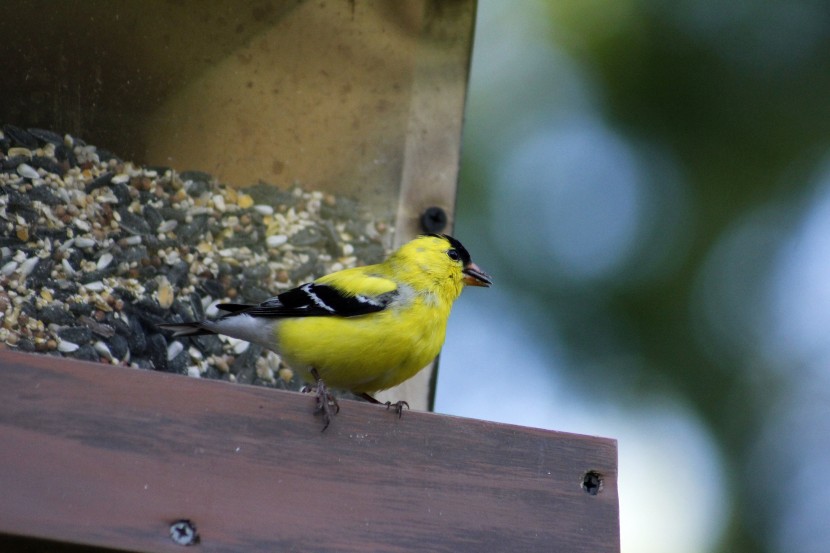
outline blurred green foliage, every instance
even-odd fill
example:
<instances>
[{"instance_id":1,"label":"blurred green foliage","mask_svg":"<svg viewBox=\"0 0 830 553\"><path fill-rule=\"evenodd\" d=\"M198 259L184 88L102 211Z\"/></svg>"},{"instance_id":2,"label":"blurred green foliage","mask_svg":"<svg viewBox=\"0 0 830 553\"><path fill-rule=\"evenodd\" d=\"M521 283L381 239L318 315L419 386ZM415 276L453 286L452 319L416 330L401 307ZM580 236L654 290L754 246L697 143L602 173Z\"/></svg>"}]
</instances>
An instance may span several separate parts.
<instances>
[{"instance_id":1,"label":"blurred green foliage","mask_svg":"<svg viewBox=\"0 0 830 553\"><path fill-rule=\"evenodd\" d=\"M715 345L697 327L696 314L700 282L719 242L735 224L768 205L791 206L790 218L799 217L798 205L809 193L811 175L830 146L830 2L745 0L723 3L707 0L555 0L547 3L551 44L570 56L593 84L602 119L638 149L642 144L656 145L670 154L692 196L683 215L689 222L674 264L654 278L628 278L622 266L615 278L583 287L524 279L512 274L516 294L537 294L545 305L555 306L556 328L583 363L574 365L583 381L608 381L630 400L671 389L695 407L715 437L724 455L733 511L719 550L726 552L772 551L768 536L758 534L746 521L760 518L749 498L754 476L745 472L753 442L778 393L787 388L786 376L763 365L755 354L727 340ZM487 151L493 135L467 137L461 191L472 189L461 205L459 219L483 217L496 180ZM763 280L781 236L758 237L758 251L739 251L733 261L743 283ZM640 362L622 364L601 361L634 350ZM518 260L502 259L506 273ZM730 318L729 305L722 305L724 319ZM650 160L647 150L640 149L643 159ZM603 323L613 328L604 336Z\"/></svg>"}]
</instances>

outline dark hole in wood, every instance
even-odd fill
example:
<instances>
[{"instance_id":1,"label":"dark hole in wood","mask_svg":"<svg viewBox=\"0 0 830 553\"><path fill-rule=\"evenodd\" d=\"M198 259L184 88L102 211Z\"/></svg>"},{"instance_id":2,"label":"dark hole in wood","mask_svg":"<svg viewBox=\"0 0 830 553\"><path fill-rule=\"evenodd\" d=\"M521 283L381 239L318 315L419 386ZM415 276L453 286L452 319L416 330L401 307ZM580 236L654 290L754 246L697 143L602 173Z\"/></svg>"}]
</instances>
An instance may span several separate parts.
<instances>
[{"instance_id":1,"label":"dark hole in wood","mask_svg":"<svg viewBox=\"0 0 830 553\"><path fill-rule=\"evenodd\" d=\"M595 471L589 471L584 474L582 481L582 487L584 491L590 495L597 495L602 490L603 484L602 475Z\"/></svg>"}]
</instances>

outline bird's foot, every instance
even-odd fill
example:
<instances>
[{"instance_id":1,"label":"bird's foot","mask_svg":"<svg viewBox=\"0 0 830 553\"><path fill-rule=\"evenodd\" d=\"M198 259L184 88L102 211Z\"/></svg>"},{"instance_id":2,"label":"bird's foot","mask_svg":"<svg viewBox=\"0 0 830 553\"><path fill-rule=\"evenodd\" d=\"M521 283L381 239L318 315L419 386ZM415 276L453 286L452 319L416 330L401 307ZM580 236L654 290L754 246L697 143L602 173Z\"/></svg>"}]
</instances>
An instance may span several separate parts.
<instances>
[{"instance_id":1,"label":"bird's foot","mask_svg":"<svg viewBox=\"0 0 830 553\"><path fill-rule=\"evenodd\" d=\"M392 403L391 401L381 402L376 399L367 393L363 393L359 395L364 399L373 404L380 405L385 405L388 409L393 408L398 417L401 418L404 407L408 409L410 408L408 402L402 400Z\"/></svg>"},{"instance_id":2,"label":"bird's foot","mask_svg":"<svg viewBox=\"0 0 830 553\"><path fill-rule=\"evenodd\" d=\"M411 409L407 401L400 400L394 403L389 401L385 402L387 409L393 408L395 412L400 419L405 406L406 409Z\"/></svg>"},{"instance_id":3,"label":"bird's foot","mask_svg":"<svg viewBox=\"0 0 830 553\"><path fill-rule=\"evenodd\" d=\"M312 369L312 374L316 380L315 393L316 399L315 414L321 414L323 419L324 425L321 432L326 430L336 414L339 413L340 408L336 399L332 394L316 370Z\"/></svg>"}]
</instances>

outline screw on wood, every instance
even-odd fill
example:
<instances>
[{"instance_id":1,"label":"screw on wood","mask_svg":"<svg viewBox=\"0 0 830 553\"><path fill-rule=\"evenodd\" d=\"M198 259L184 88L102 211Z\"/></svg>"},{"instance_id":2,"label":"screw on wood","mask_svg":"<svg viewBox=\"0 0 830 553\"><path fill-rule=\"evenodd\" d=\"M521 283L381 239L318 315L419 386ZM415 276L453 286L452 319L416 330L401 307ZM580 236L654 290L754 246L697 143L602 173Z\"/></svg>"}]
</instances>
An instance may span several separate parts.
<instances>
[{"instance_id":1,"label":"screw on wood","mask_svg":"<svg viewBox=\"0 0 830 553\"><path fill-rule=\"evenodd\" d=\"M195 545L199 543L200 537L197 531L195 524L191 521L187 519L183 519L173 522L170 526L170 537L176 544L186 546Z\"/></svg>"},{"instance_id":2,"label":"screw on wood","mask_svg":"<svg viewBox=\"0 0 830 553\"><path fill-rule=\"evenodd\" d=\"M581 488L590 495L596 495L602 491L603 485L603 478L601 474L592 470L585 473L582 478Z\"/></svg>"},{"instance_id":3,"label":"screw on wood","mask_svg":"<svg viewBox=\"0 0 830 553\"><path fill-rule=\"evenodd\" d=\"M438 233L444 230L448 221L448 217L445 211L440 207L434 206L426 209L422 214L420 218L421 228L428 233Z\"/></svg>"}]
</instances>

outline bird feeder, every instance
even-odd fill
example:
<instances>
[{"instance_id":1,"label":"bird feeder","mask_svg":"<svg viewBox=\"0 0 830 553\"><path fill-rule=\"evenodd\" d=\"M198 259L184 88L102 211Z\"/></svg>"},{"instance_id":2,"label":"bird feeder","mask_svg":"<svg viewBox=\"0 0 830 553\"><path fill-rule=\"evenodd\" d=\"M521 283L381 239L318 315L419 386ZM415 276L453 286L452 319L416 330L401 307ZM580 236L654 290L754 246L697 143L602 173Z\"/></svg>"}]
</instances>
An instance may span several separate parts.
<instances>
[{"instance_id":1,"label":"bird feeder","mask_svg":"<svg viewBox=\"0 0 830 553\"><path fill-rule=\"evenodd\" d=\"M452 228L462 119L475 9L473 1L353 2L179 2L91 1L76 5L21 1L0 23L7 44L15 45L0 86L6 180L21 180L7 208L18 217L7 230L3 260L9 276L22 267L34 288L53 280L80 282L89 293L85 303L103 305L123 289L164 309L190 303L184 295L198 293L200 306L184 305L184 314L192 316L222 297L256 303L282 290L340 268L379 261L391 249L423 232L449 232ZM85 332L63 338L35 330L31 335L12 337L13 345L87 359L124 359L124 344L103 338L94 352ZM151 350L170 346L158 337L144 357L127 343L131 361L160 369L223 377L224 361L202 347L196 370L186 351L173 364L154 362ZM429 408L431 370L426 370L405 394L414 407ZM276 359L258 374L225 373L229 379L283 384ZM50 237L45 249L34 242ZM226 348L222 358L239 356ZM50 297L63 296L59 284Z\"/></svg>"},{"instance_id":2,"label":"bird feeder","mask_svg":"<svg viewBox=\"0 0 830 553\"><path fill-rule=\"evenodd\" d=\"M0 88L0 343L0 372L7 371L0 414L0 543L10 547L58 544L129 550L170 550L179 544L226 550L340 550L362 544L366 550L439 549L438 544L468 544L475 551L519 542L523 551L556 549L618 551L615 442L417 413L372 422L372 405L350 405L323 436L306 409L309 397L275 391L296 388L297 379L275 354L243 342L215 340L172 341L151 328L172 312L189 319L210 316L219 300L254 303L334 270L375 262L419 233L452 232L462 122L475 16L475 0L347 1L102 1L62 3L16 0L5 6L0 31L7 46ZM416 411L431 408L432 367L383 399L406 399ZM409 521L408 538L396 543L397 509Z\"/></svg>"}]
</instances>

